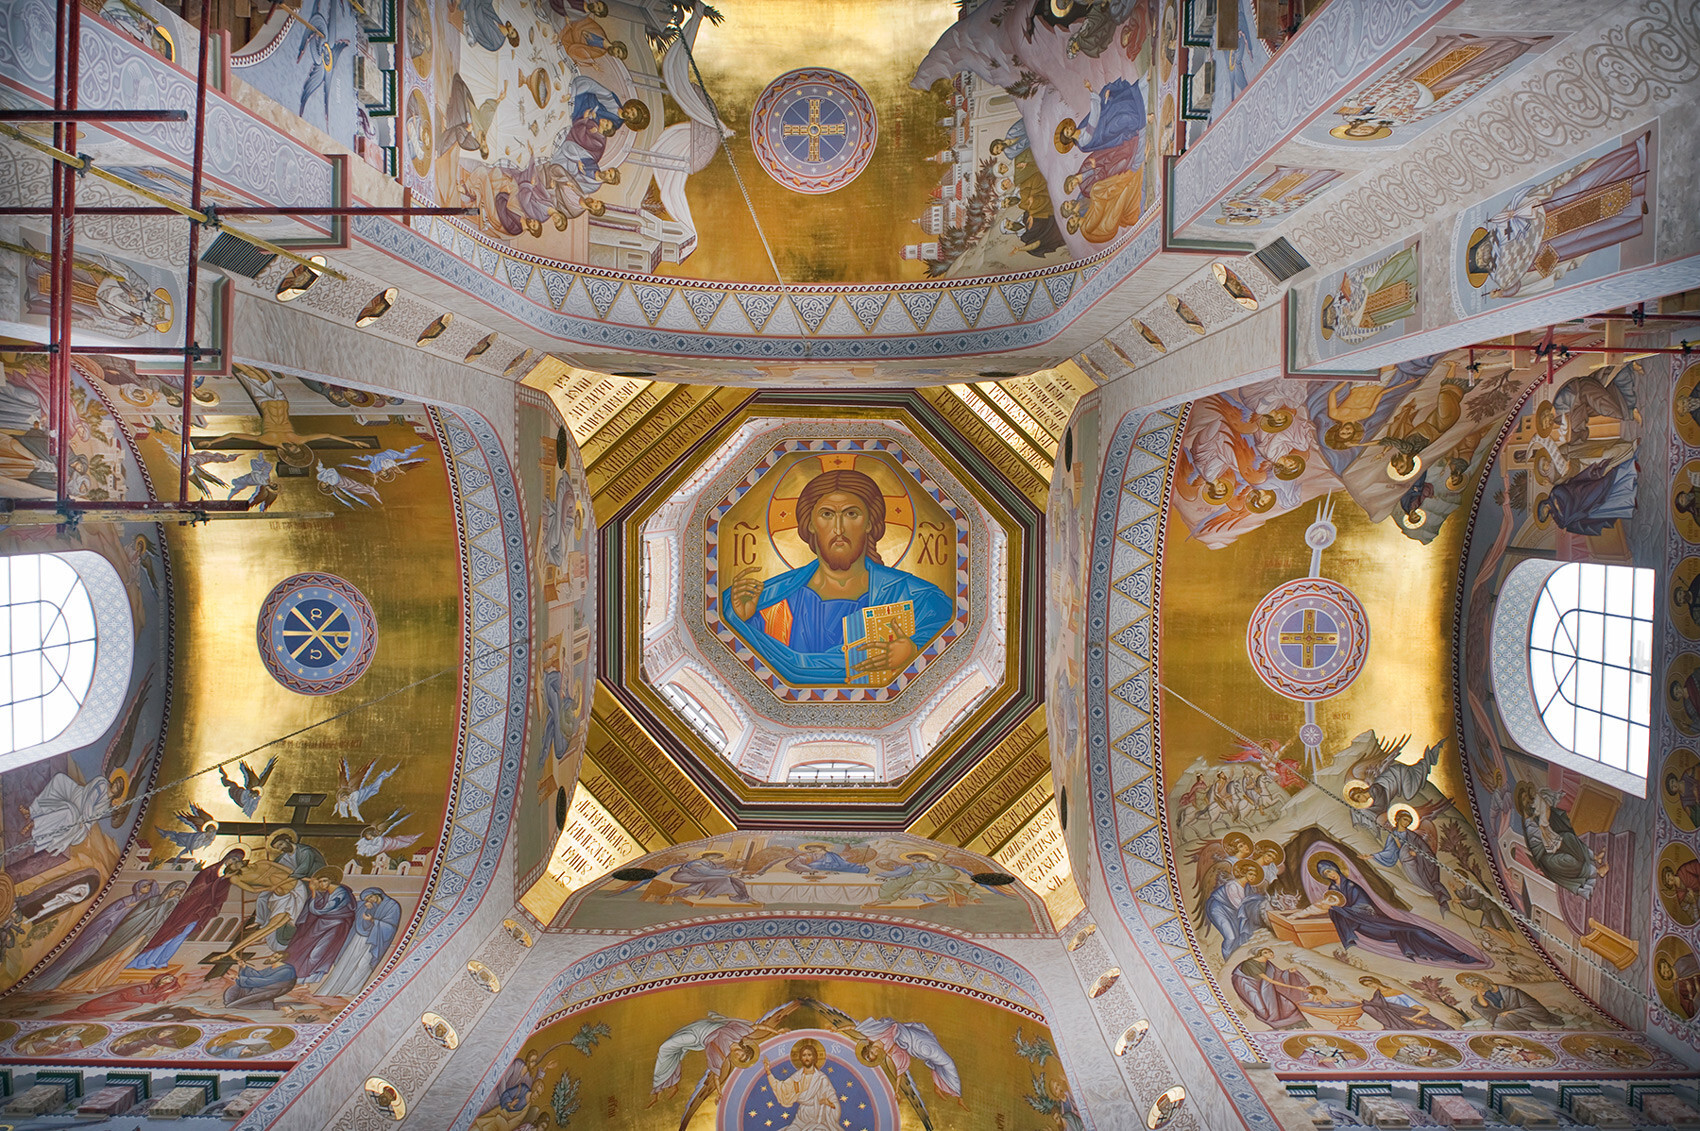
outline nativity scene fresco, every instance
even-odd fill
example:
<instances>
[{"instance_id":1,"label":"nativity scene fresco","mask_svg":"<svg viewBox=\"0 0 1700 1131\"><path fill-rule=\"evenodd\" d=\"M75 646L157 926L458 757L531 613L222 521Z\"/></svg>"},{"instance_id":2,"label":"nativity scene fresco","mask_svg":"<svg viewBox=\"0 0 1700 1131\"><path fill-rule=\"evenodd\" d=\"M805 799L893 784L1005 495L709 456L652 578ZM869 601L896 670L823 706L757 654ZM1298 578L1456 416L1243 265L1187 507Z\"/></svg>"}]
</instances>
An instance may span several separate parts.
<instances>
[{"instance_id":1,"label":"nativity scene fresco","mask_svg":"<svg viewBox=\"0 0 1700 1131\"><path fill-rule=\"evenodd\" d=\"M1518 368L1511 352L1482 349L1385 369L1375 382L1270 381L1193 403L1178 448L1174 504L1185 529L1165 549L1163 712L1167 751L1198 751L1188 760L1166 757L1166 811L1192 943L1246 1033L1288 1070L1333 1071L1389 1062L1404 1069L1651 1065L1660 1054L1638 1041L1615 1053L1588 1037L1635 1008L1597 968L1635 973L1650 960L1634 940L1650 909L1634 868L1648 836L1649 802L1520 752L1474 689L1488 687L1486 632L1494 595L1477 580L1465 597L1468 760L1461 758L1448 684L1427 677L1401 638L1449 640L1457 554L1471 554L1471 578L1502 578L1506 561L1530 557L1621 564L1637 562L1637 455L1648 391L1669 380L1662 361L1567 354L1549 385L1544 361ZM1354 645L1353 608L1368 620L1363 667L1318 695L1304 681ZM1279 594L1305 580L1317 596L1307 605L1276 606L1277 636L1260 652L1259 618ZM1654 979L1677 1001L1679 947L1670 946ZM1668 887L1680 901L1687 857L1670 853ZM1445 518L1480 497L1480 519L1471 527ZM1245 601L1251 632L1220 612ZM1524 920L1543 923L1542 948L1532 945Z\"/></svg>"},{"instance_id":2,"label":"nativity scene fresco","mask_svg":"<svg viewBox=\"0 0 1700 1131\"><path fill-rule=\"evenodd\" d=\"M1650 948L1639 941L1655 900L1678 931L1699 921L1690 888L1700 889L1700 869L1682 843L1651 860L1655 818L1692 830L1692 753L1643 759L1647 798L1522 750L1493 699L1494 607L1517 563L1643 566L1663 552L1663 501L1642 440L1661 388L1682 407L1688 394L1664 357L1566 350L1598 343L1598 330L1578 327L1541 345L1547 356L1490 345L1388 367L1371 381L1266 381L1192 403L1177 448L1173 505L1185 528L1165 549L1164 622L1163 670L1166 749L1199 751L1187 762L1166 758L1166 811L1192 943L1246 1033L1287 1071L1348 1071L1389 1062L1401 1070L1620 1068L1664 1064L1653 1045L1594 1034L1641 1017L1622 983L1646 979L1674 1015L1692 1015L1693 950L1679 933ZM1409 637L1450 640L1453 598L1462 612L1463 733L1454 729L1450 686L1421 675ZM1310 686L1356 646L1354 609L1368 621L1363 666L1313 695ZM1690 585L1676 569L1667 595L1677 638ZM1251 629L1229 625L1221 607L1246 601ZM1315 597L1306 605L1271 604L1304 582ZM1459 593L1447 581L1462 553L1469 564ZM1645 858L1658 883L1636 883Z\"/></svg>"},{"instance_id":3,"label":"nativity scene fresco","mask_svg":"<svg viewBox=\"0 0 1700 1131\"><path fill-rule=\"evenodd\" d=\"M637 878L612 877L594 885L568 903L562 922L576 929L660 924L684 917L783 909L865 911L917 920L968 932L1024 932L1038 930L1049 920L1040 901L1018 883L1011 883L997 863L966 851L904 834L810 836L805 833L735 833L654 853L620 870Z\"/></svg>"},{"instance_id":4,"label":"nativity scene fresco","mask_svg":"<svg viewBox=\"0 0 1700 1131\"><path fill-rule=\"evenodd\" d=\"M529 5L513 0L478 0L459 5L405 4L398 146L403 182L445 204L476 208L464 226L491 243L551 259L629 272L768 283L773 270L745 213L747 190L789 281L846 282L993 275L1059 264L1104 250L1156 209L1159 154L1173 151L1174 99L1162 32L1156 0L1109 4L996 3L961 16L947 0L872 0L803 12L776 0L720 10L696 0L620 0ZM850 248L833 236L848 228L865 234ZM828 50L831 43L857 43L857 51Z\"/></svg>"},{"instance_id":5,"label":"nativity scene fresco","mask_svg":"<svg viewBox=\"0 0 1700 1131\"><path fill-rule=\"evenodd\" d=\"M0 776L7 811L27 818L4 821L10 911L0 1012L14 1031L7 1055L34 1059L67 1055L289 1063L378 975L405 935L427 887L456 757L457 681L437 678L364 709L361 702L459 664L459 633L441 631L461 607L455 511L434 415L421 404L240 365L230 375L203 377L191 410L190 491L203 499L253 498L265 510L322 514L322 523L214 523L193 527L85 522L80 548L110 546L146 634L171 633L176 649L194 648L200 662L172 673L173 721L162 737L158 696L168 677L161 648L137 650L134 696L113 732L92 746ZM78 388L113 414L86 417L87 470L114 496L141 489L143 474L175 491L178 417L158 388L119 358L80 358ZM286 676L334 667L359 637L335 618L364 610L372 617L371 652L338 690L300 686ZM290 670L277 669L259 647L273 629L268 594L292 593L275 631ZM35 394L32 357L7 363L7 387L21 407ZM164 611L164 553L171 553L174 612ZM355 739L354 724L392 737L378 748ZM415 565L402 585L393 570L401 559ZM349 719L312 725L349 707ZM122 802L150 788L145 804ZM92 825L63 816L90 813Z\"/></svg>"},{"instance_id":6,"label":"nativity scene fresco","mask_svg":"<svg viewBox=\"0 0 1700 1131\"><path fill-rule=\"evenodd\" d=\"M956 1131L999 1125L1079 1128L1085 1125L1046 1023L984 1001L937 990L846 978L829 981L760 978L733 982L688 984L556 1015L528 1037L506 1068L489 1081L471 1126L476 1131L515 1131L522 1127L565 1127L589 1114L601 1128L633 1129L657 1126L759 1128L784 1126L809 1131L880 1131L901 1126Z\"/></svg>"}]
</instances>

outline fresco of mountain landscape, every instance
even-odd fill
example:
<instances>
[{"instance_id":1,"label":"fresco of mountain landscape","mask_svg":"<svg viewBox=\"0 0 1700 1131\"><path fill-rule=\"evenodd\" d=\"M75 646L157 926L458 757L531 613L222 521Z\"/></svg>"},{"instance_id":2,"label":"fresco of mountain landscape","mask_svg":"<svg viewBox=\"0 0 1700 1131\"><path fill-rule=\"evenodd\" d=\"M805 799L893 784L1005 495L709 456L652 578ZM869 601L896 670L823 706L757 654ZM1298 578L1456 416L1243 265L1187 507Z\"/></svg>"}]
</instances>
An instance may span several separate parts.
<instances>
[{"instance_id":1,"label":"fresco of mountain landscape","mask_svg":"<svg viewBox=\"0 0 1700 1131\"><path fill-rule=\"evenodd\" d=\"M1165 750L1192 754L1165 759L1166 813L1193 948L1255 1045L1284 1070L1324 1072L1390 1062L1401 1070L1669 1069L1654 1045L1604 1034L1641 1007L1599 970L1634 981L1652 956L1636 953L1651 896L1633 883L1653 804L1516 752L1489 705L1468 702L1471 779L1461 758L1449 680L1431 657L1449 654L1456 564L1468 541L1473 578L1501 577L1501 560L1533 555L1617 563L1636 561L1636 497L1636 454L1647 391L1669 380L1659 363L1579 355L1533 393L1535 368L1515 369L1507 352L1477 351L1391 367L1375 383L1265 382L1193 404L1175 470L1175 507L1184 526L1166 542L1162 671ZM1472 581L1464 684L1482 688L1491 593ZM1483 516L1473 531L1447 515L1477 499ZM1519 918L1543 923L1538 951Z\"/></svg>"},{"instance_id":2,"label":"fresco of mountain landscape","mask_svg":"<svg viewBox=\"0 0 1700 1131\"><path fill-rule=\"evenodd\" d=\"M555 1016L530 1036L490 1088L470 1126L476 1131L511 1131L519 1127L567 1126L586 1117L611 1131L669 1125L751 1129L782 1126L860 1131L913 1126L949 1131L1036 1124L1074 1130L1085 1123L1045 1022L970 997L929 989L842 977L831 979L755 979L667 988Z\"/></svg>"},{"instance_id":3,"label":"fresco of mountain landscape","mask_svg":"<svg viewBox=\"0 0 1700 1131\"><path fill-rule=\"evenodd\" d=\"M760 0L719 11L698 2L552 2L536 11L516 0L479 0L448 7L412 0L403 6L399 145L404 183L447 203L478 208L469 225L489 241L548 258L641 273L772 283L764 236L788 282L848 282L997 274L1055 264L1103 250L1156 206L1158 153L1172 151L1174 17L1163 32L1156 0L1128 3L984 4L964 14L946 0L871 0L803 11L783 0ZM758 234L744 202L740 178L763 225Z\"/></svg>"},{"instance_id":4,"label":"fresco of mountain landscape","mask_svg":"<svg viewBox=\"0 0 1700 1131\"><path fill-rule=\"evenodd\" d=\"M534 691L528 739L527 794L517 825L516 883L521 892L537 877L553 851L575 786L589 726L595 685L593 604L595 516L578 446L547 395L520 385L516 405L524 443L519 475L536 549L532 563L535 623L543 626L534 653Z\"/></svg>"},{"instance_id":5,"label":"fresco of mountain landscape","mask_svg":"<svg viewBox=\"0 0 1700 1131\"><path fill-rule=\"evenodd\" d=\"M89 747L8 773L0 782L6 811L26 818L4 821L11 922L6 928L5 1056L288 1063L375 977L408 929L430 876L456 759L461 591L455 509L432 415L418 404L238 364L231 375L203 377L194 394L189 475L194 498L247 498L278 519L169 527L84 521L79 542L117 564L149 648L138 649L131 698L112 733ZM119 358L79 358L73 460L79 494L94 498L176 493L178 394ZM2 441L19 456L5 481L8 494L39 494L39 441L42 358L8 358L4 394L16 410ZM109 791L112 816L89 827L54 814L101 806L95 784ZM171 552L176 609L167 611L163 550ZM193 652L198 662L172 670L162 640L168 631L174 656ZM174 708L167 734L160 735L160 697L168 686ZM8 535L48 549L73 541ZM117 804L151 789L145 803Z\"/></svg>"},{"instance_id":6,"label":"fresco of mountain landscape","mask_svg":"<svg viewBox=\"0 0 1700 1131\"><path fill-rule=\"evenodd\" d=\"M969 852L905 834L856 835L741 832L653 853L629 866L655 875L625 880L613 877L587 888L568 903L563 922L576 929L623 928L661 924L688 915L748 913L761 910L864 911L917 920L966 932L999 933L1040 931L1049 921L1041 902L1022 885L979 882L974 877L1003 871L997 863Z\"/></svg>"}]
</instances>

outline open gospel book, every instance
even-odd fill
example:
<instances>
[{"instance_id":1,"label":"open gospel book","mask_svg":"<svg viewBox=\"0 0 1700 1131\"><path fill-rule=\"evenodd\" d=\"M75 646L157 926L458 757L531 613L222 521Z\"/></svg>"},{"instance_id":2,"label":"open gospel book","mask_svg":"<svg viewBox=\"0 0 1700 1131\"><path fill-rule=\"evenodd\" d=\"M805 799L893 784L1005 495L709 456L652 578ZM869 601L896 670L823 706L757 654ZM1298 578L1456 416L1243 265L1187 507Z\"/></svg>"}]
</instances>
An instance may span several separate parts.
<instances>
[{"instance_id":1,"label":"open gospel book","mask_svg":"<svg viewBox=\"0 0 1700 1131\"><path fill-rule=\"evenodd\" d=\"M855 666L868 660L867 646L874 641L889 641L912 637L915 632L914 604L911 600L867 607L843 619L846 683L877 687L888 685L897 674L899 670L858 672Z\"/></svg>"}]
</instances>

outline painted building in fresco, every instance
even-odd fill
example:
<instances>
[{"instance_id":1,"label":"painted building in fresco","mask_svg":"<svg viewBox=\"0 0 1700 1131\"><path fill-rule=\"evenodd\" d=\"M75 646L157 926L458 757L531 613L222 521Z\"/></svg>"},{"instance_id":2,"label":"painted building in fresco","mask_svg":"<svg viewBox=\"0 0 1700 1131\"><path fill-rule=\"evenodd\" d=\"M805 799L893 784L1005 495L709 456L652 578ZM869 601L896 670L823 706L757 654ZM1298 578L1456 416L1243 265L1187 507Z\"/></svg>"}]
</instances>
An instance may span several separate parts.
<instances>
[{"instance_id":1,"label":"painted building in fresco","mask_svg":"<svg viewBox=\"0 0 1700 1131\"><path fill-rule=\"evenodd\" d=\"M1692 152L1700 52L1690 19L1662 4L1410 7L1177 0L726 0L395 0L198 8L158 0L16 1L1 9L0 153L0 1100L7 1126L338 1128L894 1131L1700 1126L1700 252ZM75 110L59 61L75 35Z\"/></svg>"}]
</instances>

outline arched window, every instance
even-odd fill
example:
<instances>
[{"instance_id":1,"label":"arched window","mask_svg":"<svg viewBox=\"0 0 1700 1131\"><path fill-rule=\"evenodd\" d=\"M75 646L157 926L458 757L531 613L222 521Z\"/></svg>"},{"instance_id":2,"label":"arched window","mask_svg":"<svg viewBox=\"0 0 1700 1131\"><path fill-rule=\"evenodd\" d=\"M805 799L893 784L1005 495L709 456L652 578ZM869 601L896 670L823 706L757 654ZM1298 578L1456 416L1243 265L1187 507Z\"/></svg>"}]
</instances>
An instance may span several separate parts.
<instances>
[{"instance_id":1,"label":"arched window","mask_svg":"<svg viewBox=\"0 0 1700 1131\"><path fill-rule=\"evenodd\" d=\"M0 769L6 769L86 745L101 736L115 721L129 685L134 632L128 595L115 569L104 557L86 550L59 553L14 555L0 559L0 610L5 622L0 634Z\"/></svg>"},{"instance_id":2,"label":"arched window","mask_svg":"<svg viewBox=\"0 0 1700 1131\"><path fill-rule=\"evenodd\" d=\"M842 761L818 761L797 765L790 770L787 779L790 783L819 784L843 784L857 782L873 782L875 778L874 768L866 764Z\"/></svg>"},{"instance_id":3,"label":"arched window","mask_svg":"<svg viewBox=\"0 0 1700 1131\"><path fill-rule=\"evenodd\" d=\"M1650 735L1651 675L1655 581L1653 570L1582 563L1524 561L1507 574L1495 613L1492 648L1495 697L1508 732L1523 749L1638 795L1644 795Z\"/></svg>"}]
</instances>

